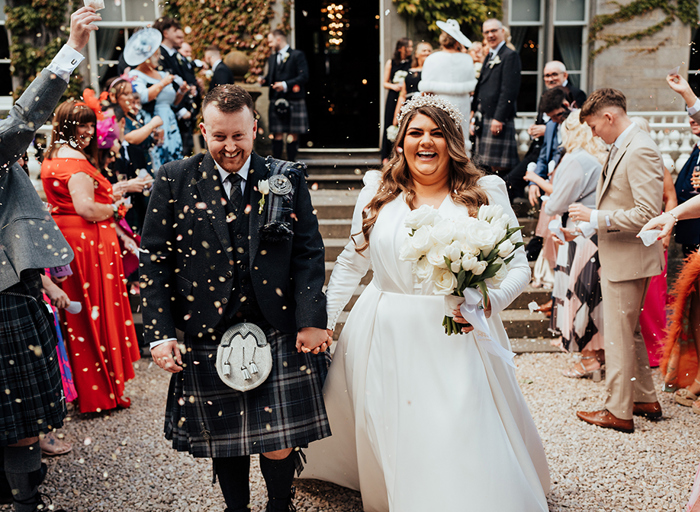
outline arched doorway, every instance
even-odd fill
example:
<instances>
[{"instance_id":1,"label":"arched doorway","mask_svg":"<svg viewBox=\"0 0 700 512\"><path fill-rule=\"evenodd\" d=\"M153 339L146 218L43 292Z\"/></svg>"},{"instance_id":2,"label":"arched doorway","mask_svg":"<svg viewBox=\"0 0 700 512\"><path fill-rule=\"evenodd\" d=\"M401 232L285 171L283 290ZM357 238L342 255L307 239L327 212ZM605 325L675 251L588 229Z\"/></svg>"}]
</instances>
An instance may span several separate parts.
<instances>
[{"instance_id":1,"label":"arched doorway","mask_svg":"<svg viewBox=\"0 0 700 512\"><path fill-rule=\"evenodd\" d=\"M307 87L307 105L310 123L310 133L301 139L301 148L325 149L330 148L377 148L379 144L380 100L380 87L379 2L375 0L297 0L294 4L294 31L295 47L304 52L308 60L310 77Z\"/></svg>"}]
</instances>

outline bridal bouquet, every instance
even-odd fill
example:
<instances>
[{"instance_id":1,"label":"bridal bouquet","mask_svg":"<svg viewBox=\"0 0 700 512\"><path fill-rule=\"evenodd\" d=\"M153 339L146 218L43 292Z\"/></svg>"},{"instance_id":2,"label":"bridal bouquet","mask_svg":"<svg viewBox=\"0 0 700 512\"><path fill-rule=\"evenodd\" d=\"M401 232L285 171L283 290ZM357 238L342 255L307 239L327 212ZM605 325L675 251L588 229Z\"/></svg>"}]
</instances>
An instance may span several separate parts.
<instances>
[{"instance_id":1,"label":"bridal bouquet","mask_svg":"<svg viewBox=\"0 0 700 512\"><path fill-rule=\"evenodd\" d=\"M442 218L432 206L424 205L406 215L405 224L411 231L400 251L400 260L413 262L413 272L420 282L430 284L435 294L446 296L446 315L442 323L448 335L461 333L461 326L452 319L452 310L459 308L464 299L466 290L468 296L473 296L476 290L469 291L469 287L480 291L481 309L489 308L488 288L499 288L508 273L507 265L513 260L515 250L524 244L513 237L522 227L510 227L510 217L504 214L501 205L484 205L479 208L477 217Z\"/></svg>"}]
</instances>

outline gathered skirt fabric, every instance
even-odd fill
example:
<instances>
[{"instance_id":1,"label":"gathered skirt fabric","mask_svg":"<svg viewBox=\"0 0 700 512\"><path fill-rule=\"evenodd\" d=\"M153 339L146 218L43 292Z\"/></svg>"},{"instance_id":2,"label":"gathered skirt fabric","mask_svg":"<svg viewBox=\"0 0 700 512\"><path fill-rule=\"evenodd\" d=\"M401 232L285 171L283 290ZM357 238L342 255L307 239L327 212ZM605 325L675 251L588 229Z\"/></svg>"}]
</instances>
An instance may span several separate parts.
<instances>
[{"instance_id":1,"label":"gathered skirt fabric","mask_svg":"<svg viewBox=\"0 0 700 512\"><path fill-rule=\"evenodd\" d=\"M140 358L137 338L124 279L123 265L117 236L112 220L94 223L88 222L77 215L54 215L54 219L74 251L76 257L71 264L73 274L59 285L72 301L82 302L82 311L76 315L62 312L65 340L81 412L97 412L116 408L119 400L124 394L124 384L135 377L132 363Z\"/></svg>"},{"instance_id":2,"label":"gathered skirt fabric","mask_svg":"<svg viewBox=\"0 0 700 512\"><path fill-rule=\"evenodd\" d=\"M361 491L365 512L423 512L427 510L493 511L500 510L531 512L548 510L545 494L549 489L549 472L539 436L512 369L478 345L472 334L447 336L441 324L444 313L444 297L382 292L371 282L356 303L343 329L324 390L333 436L311 445L307 451L308 463L304 477L326 480ZM503 347L511 348L499 316L489 319L490 332Z\"/></svg>"},{"instance_id":3,"label":"gathered skirt fabric","mask_svg":"<svg viewBox=\"0 0 700 512\"><path fill-rule=\"evenodd\" d=\"M0 446L7 446L62 426L66 413L60 370L56 351L57 339L52 317L46 305L42 300L40 274L38 270L23 272L19 283L0 293L0 391Z\"/></svg>"}]
</instances>

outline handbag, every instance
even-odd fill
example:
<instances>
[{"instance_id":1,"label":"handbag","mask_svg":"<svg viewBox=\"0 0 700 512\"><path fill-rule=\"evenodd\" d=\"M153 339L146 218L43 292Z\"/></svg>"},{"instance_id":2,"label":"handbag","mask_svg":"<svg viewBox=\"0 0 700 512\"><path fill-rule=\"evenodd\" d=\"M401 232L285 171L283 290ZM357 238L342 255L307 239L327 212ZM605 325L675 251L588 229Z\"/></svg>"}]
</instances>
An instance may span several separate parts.
<instances>
[{"instance_id":1,"label":"handbag","mask_svg":"<svg viewBox=\"0 0 700 512\"><path fill-rule=\"evenodd\" d=\"M243 392L257 388L266 380L272 370L272 359L271 348L262 329L255 324L244 322L230 327L223 335L217 350L216 367L218 375L225 384L235 390Z\"/></svg>"}]
</instances>

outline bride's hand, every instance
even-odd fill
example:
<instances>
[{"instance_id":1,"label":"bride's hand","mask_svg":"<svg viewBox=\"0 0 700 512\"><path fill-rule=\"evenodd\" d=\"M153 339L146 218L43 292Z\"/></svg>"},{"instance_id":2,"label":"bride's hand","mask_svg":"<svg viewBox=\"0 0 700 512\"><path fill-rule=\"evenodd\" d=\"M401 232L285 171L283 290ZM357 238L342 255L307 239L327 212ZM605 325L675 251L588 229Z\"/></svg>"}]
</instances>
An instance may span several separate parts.
<instances>
[{"instance_id":1,"label":"bride's hand","mask_svg":"<svg viewBox=\"0 0 700 512\"><path fill-rule=\"evenodd\" d=\"M465 324L466 326L462 328L462 332L464 333L468 333L474 330L474 327L466 321L462 315L459 309L455 309L457 310L453 310L454 320L456 323L461 324Z\"/></svg>"},{"instance_id":2,"label":"bride's hand","mask_svg":"<svg viewBox=\"0 0 700 512\"><path fill-rule=\"evenodd\" d=\"M332 335L329 335L329 330L310 327L307 327L300 330L297 335L296 347L298 352L318 354L320 352L324 352L332 345Z\"/></svg>"}]
</instances>

